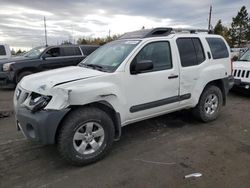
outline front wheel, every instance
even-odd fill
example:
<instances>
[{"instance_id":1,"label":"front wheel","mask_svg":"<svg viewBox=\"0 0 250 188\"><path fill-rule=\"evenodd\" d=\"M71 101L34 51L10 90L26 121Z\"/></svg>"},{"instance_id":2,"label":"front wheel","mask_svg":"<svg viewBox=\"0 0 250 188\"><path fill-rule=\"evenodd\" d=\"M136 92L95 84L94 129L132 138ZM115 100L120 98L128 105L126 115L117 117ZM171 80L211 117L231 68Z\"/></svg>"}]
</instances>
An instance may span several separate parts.
<instances>
[{"instance_id":1,"label":"front wheel","mask_svg":"<svg viewBox=\"0 0 250 188\"><path fill-rule=\"evenodd\" d=\"M113 142L114 138L114 127L113 122L109 116L103 111L99 109L95 108L85 108L81 109L77 109L71 112L66 118L63 123L58 135L58 149L61 156L71 164L80 166L88 164L94 162L103 158L110 148Z\"/></svg>"},{"instance_id":2,"label":"front wheel","mask_svg":"<svg viewBox=\"0 0 250 188\"><path fill-rule=\"evenodd\" d=\"M19 73L16 78L16 83L19 83L22 79L22 78L31 74L33 74L33 72L29 71L25 71L20 73Z\"/></svg>"},{"instance_id":3,"label":"front wheel","mask_svg":"<svg viewBox=\"0 0 250 188\"><path fill-rule=\"evenodd\" d=\"M218 117L220 109L221 109L223 101L223 98L221 90L216 86L210 86L206 88L205 89L200 98L199 102L195 108L193 109L193 113L195 117L196 117L204 122L209 122L214 120Z\"/></svg>"}]
</instances>

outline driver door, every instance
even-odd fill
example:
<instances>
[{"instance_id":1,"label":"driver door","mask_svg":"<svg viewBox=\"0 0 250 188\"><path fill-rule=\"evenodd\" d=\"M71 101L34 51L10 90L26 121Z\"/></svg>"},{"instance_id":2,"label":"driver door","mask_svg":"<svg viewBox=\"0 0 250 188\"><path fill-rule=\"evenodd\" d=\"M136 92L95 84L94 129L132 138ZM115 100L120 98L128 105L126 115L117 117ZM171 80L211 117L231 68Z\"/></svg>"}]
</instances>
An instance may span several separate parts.
<instances>
[{"instance_id":1,"label":"driver door","mask_svg":"<svg viewBox=\"0 0 250 188\"><path fill-rule=\"evenodd\" d=\"M145 117L152 116L178 107L179 103L179 72L178 67L176 63L176 59L172 59L170 43L167 41L158 41L156 42L151 42L145 45L139 52L132 61L130 65L128 75L128 79L125 86L125 90L126 96L129 121L131 121ZM132 70L135 64L146 61L152 61L153 65L152 69L137 73L134 74Z\"/></svg>"}]
</instances>

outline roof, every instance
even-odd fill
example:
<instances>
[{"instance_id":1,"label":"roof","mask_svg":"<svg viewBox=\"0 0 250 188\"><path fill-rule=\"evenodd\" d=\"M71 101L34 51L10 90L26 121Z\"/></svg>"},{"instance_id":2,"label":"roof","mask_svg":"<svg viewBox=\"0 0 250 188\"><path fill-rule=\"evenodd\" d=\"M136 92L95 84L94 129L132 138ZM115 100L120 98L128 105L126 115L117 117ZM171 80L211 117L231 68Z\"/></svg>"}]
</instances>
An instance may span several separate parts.
<instances>
[{"instance_id":1,"label":"roof","mask_svg":"<svg viewBox=\"0 0 250 188\"><path fill-rule=\"evenodd\" d=\"M184 29L180 28L180 29L165 27L158 27L160 28L144 29L135 31L126 33L119 38L120 39L126 39L141 38L158 37L167 36L171 34L180 33L185 33L194 34L203 32L203 33L205 32L210 34L211 32L211 31L200 29Z\"/></svg>"}]
</instances>

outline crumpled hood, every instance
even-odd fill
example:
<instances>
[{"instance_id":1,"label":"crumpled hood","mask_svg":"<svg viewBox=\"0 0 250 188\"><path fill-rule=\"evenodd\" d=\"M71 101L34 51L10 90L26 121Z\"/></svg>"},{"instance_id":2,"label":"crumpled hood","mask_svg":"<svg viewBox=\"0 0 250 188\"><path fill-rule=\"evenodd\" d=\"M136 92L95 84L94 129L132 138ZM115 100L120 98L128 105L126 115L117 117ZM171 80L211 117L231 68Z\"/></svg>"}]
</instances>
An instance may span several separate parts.
<instances>
[{"instance_id":1,"label":"crumpled hood","mask_svg":"<svg viewBox=\"0 0 250 188\"><path fill-rule=\"evenodd\" d=\"M72 67L68 67L51 70L30 75L23 78L19 84L21 87L29 91L35 91L41 93L47 93L45 91L52 87L71 82L84 79L95 77L107 74L107 73L91 69L75 66L70 66Z\"/></svg>"},{"instance_id":2,"label":"crumpled hood","mask_svg":"<svg viewBox=\"0 0 250 188\"><path fill-rule=\"evenodd\" d=\"M234 63L233 61L233 66L234 68L245 69L250 69L250 61L235 61Z\"/></svg>"}]
</instances>

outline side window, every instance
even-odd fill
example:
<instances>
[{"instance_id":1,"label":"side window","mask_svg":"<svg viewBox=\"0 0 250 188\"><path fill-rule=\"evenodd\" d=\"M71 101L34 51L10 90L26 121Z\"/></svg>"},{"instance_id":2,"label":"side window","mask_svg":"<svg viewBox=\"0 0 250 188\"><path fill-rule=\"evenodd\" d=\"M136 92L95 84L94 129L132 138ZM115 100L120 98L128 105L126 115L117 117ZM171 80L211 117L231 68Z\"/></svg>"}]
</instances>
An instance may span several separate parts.
<instances>
[{"instance_id":1,"label":"side window","mask_svg":"<svg viewBox=\"0 0 250 188\"><path fill-rule=\"evenodd\" d=\"M62 47L62 56L72 56L81 55L81 53L79 47Z\"/></svg>"},{"instance_id":2,"label":"side window","mask_svg":"<svg viewBox=\"0 0 250 188\"><path fill-rule=\"evenodd\" d=\"M94 47L96 46L81 46L82 51L84 55L88 56L89 55L98 48L98 46Z\"/></svg>"},{"instance_id":3,"label":"side window","mask_svg":"<svg viewBox=\"0 0 250 188\"><path fill-rule=\"evenodd\" d=\"M52 48L48 50L45 54L46 57L57 57L61 56L61 51L59 47L55 47L57 48Z\"/></svg>"},{"instance_id":4,"label":"side window","mask_svg":"<svg viewBox=\"0 0 250 188\"><path fill-rule=\"evenodd\" d=\"M79 47L74 47L75 55L82 55Z\"/></svg>"},{"instance_id":5,"label":"side window","mask_svg":"<svg viewBox=\"0 0 250 188\"><path fill-rule=\"evenodd\" d=\"M200 39L196 38L180 38L178 39L177 40L177 44L180 56L182 66L185 67L193 66L201 64L205 59L205 55L204 52Z\"/></svg>"},{"instance_id":6,"label":"side window","mask_svg":"<svg viewBox=\"0 0 250 188\"><path fill-rule=\"evenodd\" d=\"M193 38L192 40L195 48L197 59L197 63L200 64L206 59L205 56L204 52L200 39L196 38Z\"/></svg>"},{"instance_id":7,"label":"side window","mask_svg":"<svg viewBox=\"0 0 250 188\"><path fill-rule=\"evenodd\" d=\"M140 63L142 61L147 60L151 60L153 64L153 70L151 71L156 71L161 70L168 69L172 68L172 62L171 51L169 42L161 41L163 42L154 42L146 45L137 55L133 61L132 64L136 63Z\"/></svg>"},{"instance_id":8,"label":"side window","mask_svg":"<svg viewBox=\"0 0 250 188\"><path fill-rule=\"evenodd\" d=\"M0 55L6 55L6 51L4 46L2 45L0 45Z\"/></svg>"},{"instance_id":9,"label":"side window","mask_svg":"<svg viewBox=\"0 0 250 188\"><path fill-rule=\"evenodd\" d=\"M221 38L206 38L207 41L210 47L213 58L214 59L228 58L229 57L229 53L225 43Z\"/></svg>"}]
</instances>

